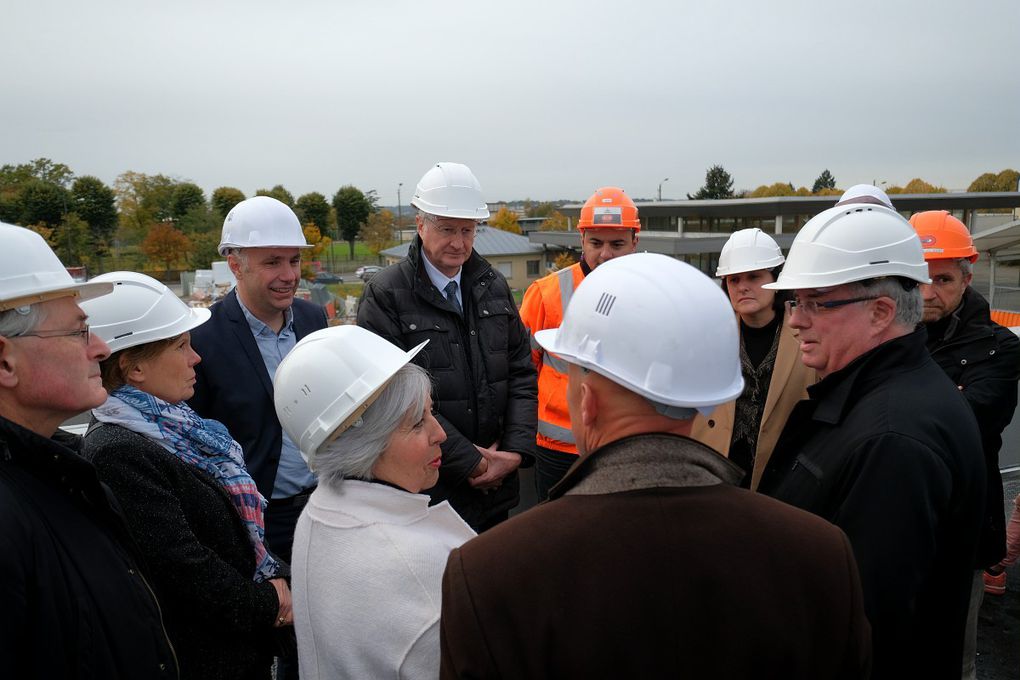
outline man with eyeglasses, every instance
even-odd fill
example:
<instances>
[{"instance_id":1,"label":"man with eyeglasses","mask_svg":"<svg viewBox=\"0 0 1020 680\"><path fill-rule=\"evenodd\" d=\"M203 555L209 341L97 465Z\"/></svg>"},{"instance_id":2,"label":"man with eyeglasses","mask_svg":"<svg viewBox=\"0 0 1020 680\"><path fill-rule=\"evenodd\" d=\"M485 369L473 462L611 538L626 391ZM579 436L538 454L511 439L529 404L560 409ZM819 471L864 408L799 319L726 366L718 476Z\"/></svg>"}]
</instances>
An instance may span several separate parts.
<instances>
[{"instance_id":1,"label":"man with eyeglasses","mask_svg":"<svg viewBox=\"0 0 1020 680\"><path fill-rule=\"evenodd\" d=\"M960 390L976 417L981 435L986 477L986 507L979 536L978 549L968 615L963 675L964 680L976 677L975 657L978 615L987 578L989 593L1003 594L1006 574L999 565L1006 553L1006 528L1002 506L996 501L1004 496L998 458L1002 442L1001 433L1012 419L1017 403L1017 384L1020 379L1020 340L1011 331L991 321L988 302L971 285L973 263L979 258L970 233L962 222L943 209L914 214L909 220L920 238L932 283L921 287L924 304L924 322L928 336L927 345L932 357ZM993 572L985 576L985 568Z\"/></svg>"},{"instance_id":2,"label":"man with eyeglasses","mask_svg":"<svg viewBox=\"0 0 1020 680\"><path fill-rule=\"evenodd\" d=\"M478 223L490 216L477 179L466 165L445 162L436 164L421 178L411 202L416 208L417 235L410 245L406 258L374 275L366 285L358 309L358 323L407 351L428 339L429 343L414 359L433 376L438 417L447 435L438 484L428 492L434 504L446 499L477 532L503 521L519 499L518 466L533 464L536 431L537 387L528 338L506 279L472 248Z\"/></svg>"},{"instance_id":3,"label":"man with eyeglasses","mask_svg":"<svg viewBox=\"0 0 1020 680\"><path fill-rule=\"evenodd\" d=\"M861 204L835 207L816 216L799 231L778 281L764 287L793 291L788 322L799 342L802 362L817 371L820 381L808 388L809 398L797 404L784 428L758 490L823 517L842 528L850 538L861 575L865 610L872 625L874 656L873 678L904 677L959 678L973 562L984 501L984 470L977 424L963 396L929 355L925 343L920 285L930 283L919 239L905 219L885 206Z\"/></svg>"},{"instance_id":4,"label":"man with eyeglasses","mask_svg":"<svg viewBox=\"0 0 1020 680\"><path fill-rule=\"evenodd\" d=\"M76 302L110 293L112 283L75 283L39 234L0 222L0 388L0 596L5 606L0 622L0 658L9 678L177 678L178 670L173 651L163 627L158 604L140 570L140 558L115 501L90 464L76 454L77 436L57 434L60 423L104 402L107 395L101 383L99 362L110 354L105 342L88 332L87 317Z\"/></svg>"}]
</instances>

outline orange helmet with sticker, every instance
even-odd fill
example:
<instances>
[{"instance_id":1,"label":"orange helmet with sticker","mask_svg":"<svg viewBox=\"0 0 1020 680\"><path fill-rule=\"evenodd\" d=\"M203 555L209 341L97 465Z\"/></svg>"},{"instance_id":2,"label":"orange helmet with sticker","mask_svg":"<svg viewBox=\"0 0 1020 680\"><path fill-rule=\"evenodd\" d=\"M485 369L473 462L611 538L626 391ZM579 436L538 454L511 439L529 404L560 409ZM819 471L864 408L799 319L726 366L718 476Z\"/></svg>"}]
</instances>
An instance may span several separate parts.
<instances>
[{"instance_id":1,"label":"orange helmet with sticker","mask_svg":"<svg viewBox=\"0 0 1020 680\"><path fill-rule=\"evenodd\" d=\"M602 187L595 192L585 203L581 210L577 227L579 231L590 228L629 228L639 232L641 227L637 208L634 203L625 193L622 189L615 187Z\"/></svg>"},{"instance_id":2,"label":"orange helmet with sticker","mask_svg":"<svg viewBox=\"0 0 1020 680\"><path fill-rule=\"evenodd\" d=\"M917 233L922 245L925 260L952 259L965 258L972 262L978 260L978 253L974 246L970 232L962 222L945 210L932 210L913 214L909 221Z\"/></svg>"}]
</instances>

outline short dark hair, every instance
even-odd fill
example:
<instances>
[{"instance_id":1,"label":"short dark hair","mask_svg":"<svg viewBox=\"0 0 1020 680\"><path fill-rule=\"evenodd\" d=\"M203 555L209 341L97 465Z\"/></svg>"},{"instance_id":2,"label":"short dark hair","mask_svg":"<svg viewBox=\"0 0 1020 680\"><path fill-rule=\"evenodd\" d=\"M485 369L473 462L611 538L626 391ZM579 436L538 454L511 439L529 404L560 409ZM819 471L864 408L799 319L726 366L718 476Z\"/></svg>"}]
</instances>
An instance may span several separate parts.
<instances>
[{"instance_id":1,"label":"short dark hair","mask_svg":"<svg viewBox=\"0 0 1020 680\"><path fill-rule=\"evenodd\" d=\"M100 363L101 377L104 389L110 392L126 384L126 375L139 363L153 359L178 340L182 334L173 337L155 341L117 351Z\"/></svg>"}]
</instances>

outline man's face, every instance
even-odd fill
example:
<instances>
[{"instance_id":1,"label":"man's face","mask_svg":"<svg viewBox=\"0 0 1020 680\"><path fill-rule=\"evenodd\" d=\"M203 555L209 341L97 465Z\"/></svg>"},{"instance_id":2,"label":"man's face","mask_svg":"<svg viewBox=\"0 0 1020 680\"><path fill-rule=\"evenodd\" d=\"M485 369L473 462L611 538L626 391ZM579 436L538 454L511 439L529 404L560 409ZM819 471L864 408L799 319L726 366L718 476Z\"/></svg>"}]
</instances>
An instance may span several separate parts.
<instances>
[{"instance_id":1,"label":"man's face","mask_svg":"<svg viewBox=\"0 0 1020 680\"><path fill-rule=\"evenodd\" d=\"M619 256L634 253L638 243L638 235L635 230L628 228L588 228L583 230L581 236L582 256L589 267L593 270L603 263Z\"/></svg>"},{"instance_id":2,"label":"man's face","mask_svg":"<svg viewBox=\"0 0 1020 680\"><path fill-rule=\"evenodd\" d=\"M237 279L237 289L245 306L257 317L263 319L277 316L291 306L300 278L300 250L296 248L277 247L255 248L244 248L240 255L236 254L227 255L231 270Z\"/></svg>"},{"instance_id":3,"label":"man's face","mask_svg":"<svg viewBox=\"0 0 1020 680\"><path fill-rule=\"evenodd\" d=\"M16 378L15 397L24 414L35 422L22 424L45 436L53 433L43 431L51 422L54 429L63 420L105 403L108 394L102 385L99 362L109 356L110 350L103 340L92 333L90 340L80 334L51 336L49 332L64 332L84 328L87 317L71 296L41 303L45 311L44 319L30 333L40 333L48 337L26 336L7 338L3 350L5 357L14 362L14 373Z\"/></svg>"},{"instance_id":4,"label":"man's face","mask_svg":"<svg viewBox=\"0 0 1020 680\"><path fill-rule=\"evenodd\" d=\"M941 320L953 312L960 306L965 290L971 284L972 274L963 274L958 262L952 259L938 259L928 261L929 276L932 280L932 284L921 284L920 288L924 303L923 318L924 323L931 323Z\"/></svg>"},{"instance_id":5,"label":"man's face","mask_svg":"<svg viewBox=\"0 0 1020 680\"><path fill-rule=\"evenodd\" d=\"M800 344L801 360L807 367L815 369L821 378L839 370L878 344L869 332L871 308L875 301L869 300L852 303L829 309L819 308L811 313L803 303L840 301L860 297L859 288L842 285L834 288L795 290L795 296L799 306L792 309L787 321Z\"/></svg>"},{"instance_id":6,"label":"man's face","mask_svg":"<svg viewBox=\"0 0 1020 680\"><path fill-rule=\"evenodd\" d=\"M453 278L471 255L477 225L475 220L433 216L425 213L419 213L417 217L418 233L422 241L422 250L433 266L448 277Z\"/></svg>"}]
</instances>

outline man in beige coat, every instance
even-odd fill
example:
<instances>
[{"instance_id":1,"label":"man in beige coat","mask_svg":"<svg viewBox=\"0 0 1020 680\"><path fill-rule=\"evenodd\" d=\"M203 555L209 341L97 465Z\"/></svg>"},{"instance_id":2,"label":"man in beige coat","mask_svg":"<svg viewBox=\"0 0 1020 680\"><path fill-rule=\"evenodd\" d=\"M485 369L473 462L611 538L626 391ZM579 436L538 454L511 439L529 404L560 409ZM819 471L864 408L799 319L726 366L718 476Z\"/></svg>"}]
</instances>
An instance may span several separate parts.
<instances>
[{"instance_id":1,"label":"man in beige coat","mask_svg":"<svg viewBox=\"0 0 1020 680\"><path fill-rule=\"evenodd\" d=\"M441 637L443 678L596 678L707 677L866 678L870 662L870 630L864 617L856 564L846 536L832 525L769 498L733 487L742 472L713 450L688 438L694 413L733 399L742 390L736 325L724 295L707 277L686 264L662 255L636 254L600 265L575 291L560 328L535 333L537 343L569 364L568 405L580 458L543 504L502 524L452 552L444 574Z\"/></svg>"}]
</instances>

